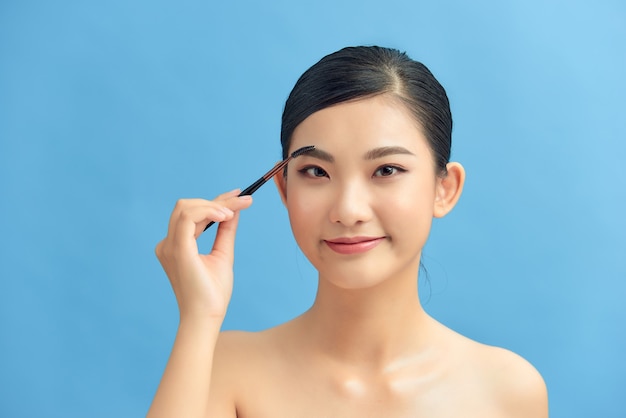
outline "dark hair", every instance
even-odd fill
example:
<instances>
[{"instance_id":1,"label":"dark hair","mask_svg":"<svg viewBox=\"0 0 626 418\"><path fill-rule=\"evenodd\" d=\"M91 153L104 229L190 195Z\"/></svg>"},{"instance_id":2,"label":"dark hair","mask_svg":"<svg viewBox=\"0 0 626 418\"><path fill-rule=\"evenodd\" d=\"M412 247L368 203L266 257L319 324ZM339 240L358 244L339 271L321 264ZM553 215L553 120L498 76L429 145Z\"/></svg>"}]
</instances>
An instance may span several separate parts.
<instances>
[{"instance_id":1,"label":"dark hair","mask_svg":"<svg viewBox=\"0 0 626 418\"><path fill-rule=\"evenodd\" d=\"M326 56L307 70L297 81L286 102L282 117L281 138L283 158L287 157L293 133L297 126L313 113L339 103L384 94L390 94L401 100L412 113L423 129L433 154L438 174L443 175L447 174L446 165L449 161L451 144L452 118L448 99L444 89L428 69L422 63L412 60L407 54L394 49L373 46L348 47Z\"/></svg>"}]
</instances>

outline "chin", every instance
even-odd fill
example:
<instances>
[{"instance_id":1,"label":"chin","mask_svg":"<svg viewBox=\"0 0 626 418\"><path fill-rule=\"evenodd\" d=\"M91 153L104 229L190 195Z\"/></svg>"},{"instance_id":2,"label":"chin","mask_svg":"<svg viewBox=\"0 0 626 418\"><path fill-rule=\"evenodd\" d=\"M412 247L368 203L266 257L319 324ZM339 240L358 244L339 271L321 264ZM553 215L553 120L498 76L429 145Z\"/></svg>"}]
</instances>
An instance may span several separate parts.
<instances>
[{"instance_id":1,"label":"chin","mask_svg":"<svg viewBox=\"0 0 626 418\"><path fill-rule=\"evenodd\" d=\"M319 279L328 283L335 287L346 290L361 290L373 288L378 286L393 279L394 275L387 269L382 268L379 264L376 268L367 268L367 266L359 266L357 269L356 266L343 266L343 268L335 266L335 268L319 270Z\"/></svg>"}]
</instances>

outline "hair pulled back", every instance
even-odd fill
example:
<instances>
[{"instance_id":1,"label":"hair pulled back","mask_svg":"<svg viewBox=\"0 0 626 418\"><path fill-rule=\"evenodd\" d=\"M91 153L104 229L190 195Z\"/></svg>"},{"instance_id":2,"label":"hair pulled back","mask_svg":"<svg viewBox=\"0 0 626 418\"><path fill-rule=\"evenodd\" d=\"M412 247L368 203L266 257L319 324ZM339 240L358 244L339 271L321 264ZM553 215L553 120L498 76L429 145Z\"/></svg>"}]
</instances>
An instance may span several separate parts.
<instances>
[{"instance_id":1,"label":"hair pulled back","mask_svg":"<svg viewBox=\"0 0 626 418\"><path fill-rule=\"evenodd\" d=\"M286 102L282 117L281 138L283 158L287 157L293 133L297 126L313 113L339 103L384 94L389 94L401 100L422 127L433 154L438 175L445 175L450 156L451 144L452 120L448 98L445 91L425 65L409 58L407 54L394 49L372 46L346 47L326 56L307 70L297 81Z\"/></svg>"}]
</instances>

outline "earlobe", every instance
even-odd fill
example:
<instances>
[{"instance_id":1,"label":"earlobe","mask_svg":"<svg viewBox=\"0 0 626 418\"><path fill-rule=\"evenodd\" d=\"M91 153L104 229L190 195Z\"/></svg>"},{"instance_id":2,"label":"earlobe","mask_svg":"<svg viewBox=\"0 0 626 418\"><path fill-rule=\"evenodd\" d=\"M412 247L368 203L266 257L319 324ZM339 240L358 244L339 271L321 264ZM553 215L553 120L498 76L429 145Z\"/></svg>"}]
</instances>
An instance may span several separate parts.
<instances>
[{"instance_id":1,"label":"earlobe","mask_svg":"<svg viewBox=\"0 0 626 418\"><path fill-rule=\"evenodd\" d=\"M277 188L279 194L284 205L286 205L286 174L283 170L274 176L274 181Z\"/></svg>"},{"instance_id":2,"label":"earlobe","mask_svg":"<svg viewBox=\"0 0 626 418\"><path fill-rule=\"evenodd\" d=\"M435 218L439 218L443 217L451 211L458 201L462 192L465 180L465 171L462 165L455 162L447 163L447 176L437 179L436 193L433 213Z\"/></svg>"}]
</instances>

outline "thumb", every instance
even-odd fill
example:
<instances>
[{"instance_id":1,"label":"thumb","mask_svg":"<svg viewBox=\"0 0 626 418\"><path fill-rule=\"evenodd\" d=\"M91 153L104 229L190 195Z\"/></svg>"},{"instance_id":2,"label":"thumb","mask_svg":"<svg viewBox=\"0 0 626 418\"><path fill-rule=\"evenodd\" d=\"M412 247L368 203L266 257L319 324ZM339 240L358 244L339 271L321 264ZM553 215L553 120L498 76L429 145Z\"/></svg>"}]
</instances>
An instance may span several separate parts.
<instances>
[{"instance_id":1,"label":"thumb","mask_svg":"<svg viewBox=\"0 0 626 418\"><path fill-rule=\"evenodd\" d=\"M232 264L234 261L234 249L236 232L239 220L239 213L237 210L231 220L221 222L218 226L218 228L212 250L212 254L221 258L225 258L228 263Z\"/></svg>"}]
</instances>

